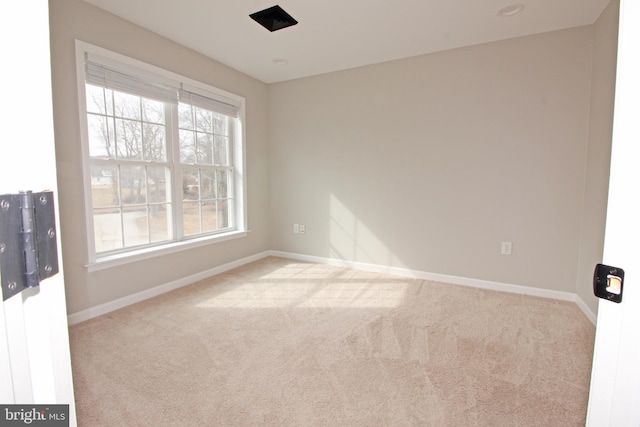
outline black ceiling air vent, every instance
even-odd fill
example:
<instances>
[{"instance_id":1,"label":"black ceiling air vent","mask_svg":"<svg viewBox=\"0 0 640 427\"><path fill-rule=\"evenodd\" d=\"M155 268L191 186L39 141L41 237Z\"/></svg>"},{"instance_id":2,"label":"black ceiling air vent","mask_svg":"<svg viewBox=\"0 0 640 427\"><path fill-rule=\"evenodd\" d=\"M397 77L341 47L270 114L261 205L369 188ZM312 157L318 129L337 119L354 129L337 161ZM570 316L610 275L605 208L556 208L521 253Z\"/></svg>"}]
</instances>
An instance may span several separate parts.
<instances>
[{"instance_id":1,"label":"black ceiling air vent","mask_svg":"<svg viewBox=\"0 0 640 427\"><path fill-rule=\"evenodd\" d=\"M279 6L277 5L267 9L254 13L249 16L268 30L272 32L291 26L296 25L298 22Z\"/></svg>"}]
</instances>

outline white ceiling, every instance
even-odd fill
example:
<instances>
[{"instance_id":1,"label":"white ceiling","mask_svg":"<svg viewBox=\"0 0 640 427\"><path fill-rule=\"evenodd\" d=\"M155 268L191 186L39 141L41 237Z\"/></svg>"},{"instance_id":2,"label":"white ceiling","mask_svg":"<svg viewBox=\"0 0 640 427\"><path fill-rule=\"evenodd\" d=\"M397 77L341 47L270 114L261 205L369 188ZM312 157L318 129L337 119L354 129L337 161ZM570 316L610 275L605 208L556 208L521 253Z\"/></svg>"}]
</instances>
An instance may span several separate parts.
<instances>
[{"instance_id":1,"label":"white ceiling","mask_svg":"<svg viewBox=\"0 0 640 427\"><path fill-rule=\"evenodd\" d=\"M267 83L282 81L470 45L594 23L610 0L84 0L90 3ZM279 5L297 20L300 24L271 33L249 18L250 14L275 5ZM507 18L496 15L499 9L517 2L526 5L522 13ZM287 64L275 64L274 59L285 59Z\"/></svg>"}]
</instances>

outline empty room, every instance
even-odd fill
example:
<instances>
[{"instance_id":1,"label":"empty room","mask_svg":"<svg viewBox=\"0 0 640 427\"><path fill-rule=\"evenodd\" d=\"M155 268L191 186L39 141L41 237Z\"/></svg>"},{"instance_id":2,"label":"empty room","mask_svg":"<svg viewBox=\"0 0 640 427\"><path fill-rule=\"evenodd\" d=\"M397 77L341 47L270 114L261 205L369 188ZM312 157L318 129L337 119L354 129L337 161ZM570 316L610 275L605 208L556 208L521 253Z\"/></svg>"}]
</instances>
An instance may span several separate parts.
<instances>
[{"instance_id":1,"label":"empty room","mask_svg":"<svg viewBox=\"0 0 640 427\"><path fill-rule=\"evenodd\" d=\"M260 1L49 0L51 71L60 230L77 425L390 425L585 425L599 300L593 294L593 270L603 258L613 127L620 2L616 0L408 2L280 2L278 6Z\"/></svg>"}]
</instances>

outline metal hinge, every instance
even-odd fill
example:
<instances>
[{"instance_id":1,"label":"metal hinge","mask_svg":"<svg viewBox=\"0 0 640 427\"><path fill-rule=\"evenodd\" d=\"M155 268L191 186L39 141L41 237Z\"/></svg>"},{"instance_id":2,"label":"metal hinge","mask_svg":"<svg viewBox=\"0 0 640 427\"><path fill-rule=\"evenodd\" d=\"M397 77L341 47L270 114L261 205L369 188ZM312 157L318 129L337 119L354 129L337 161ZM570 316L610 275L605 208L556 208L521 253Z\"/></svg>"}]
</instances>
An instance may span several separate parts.
<instances>
[{"instance_id":1,"label":"metal hinge","mask_svg":"<svg viewBox=\"0 0 640 427\"><path fill-rule=\"evenodd\" d=\"M17 194L9 194L0 196L0 279L4 301L25 289L39 286L40 281L57 274L59 270L58 262L53 191L34 193L28 191Z\"/></svg>"}]
</instances>

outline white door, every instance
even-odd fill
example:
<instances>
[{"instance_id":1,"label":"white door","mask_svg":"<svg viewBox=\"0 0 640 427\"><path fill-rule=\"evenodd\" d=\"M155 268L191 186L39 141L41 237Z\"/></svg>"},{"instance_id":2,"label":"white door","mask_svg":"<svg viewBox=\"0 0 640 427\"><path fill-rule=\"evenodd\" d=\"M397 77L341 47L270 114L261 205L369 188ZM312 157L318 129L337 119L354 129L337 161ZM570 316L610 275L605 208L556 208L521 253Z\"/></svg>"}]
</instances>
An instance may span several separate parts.
<instances>
[{"instance_id":1,"label":"white door","mask_svg":"<svg viewBox=\"0 0 640 427\"><path fill-rule=\"evenodd\" d=\"M26 190L40 191L52 190L57 196L52 106L48 0L22 0L0 3L0 52L2 59L0 70L2 89L0 113L0 195ZM70 404L70 426L76 426L70 358L62 261L60 256L60 273L41 282L39 290L27 290L0 303L0 404ZM58 252L61 256L60 243L58 236Z\"/></svg>"},{"instance_id":2,"label":"white door","mask_svg":"<svg viewBox=\"0 0 640 427\"><path fill-rule=\"evenodd\" d=\"M613 142L604 256L603 263L624 269L625 277L622 302L618 304L603 300L599 301L597 327L587 425L592 427L611 426L619 427L640 426L640 244L640 151L640 0L621 0L618 60L615 100Z\"/></svg>"}]
</instances>

